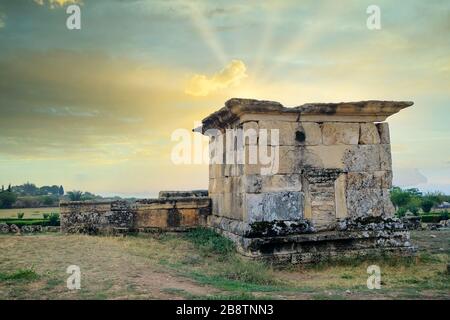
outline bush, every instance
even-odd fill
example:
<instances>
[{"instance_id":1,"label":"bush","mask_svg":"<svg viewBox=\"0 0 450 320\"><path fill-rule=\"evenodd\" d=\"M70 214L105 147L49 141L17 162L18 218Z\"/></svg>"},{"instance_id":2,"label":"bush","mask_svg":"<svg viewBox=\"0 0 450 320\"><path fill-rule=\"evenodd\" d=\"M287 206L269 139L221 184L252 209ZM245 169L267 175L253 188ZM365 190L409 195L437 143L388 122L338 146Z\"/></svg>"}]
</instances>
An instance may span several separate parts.
<instances>
[{"instance_id":1,"label":"bush","mask_svg":"<svg viewBox=\"0 0 450 320\"><path fill-rule=\"evenodd\" d=\"M407 211L407 209L403 207L401 207L397 210L396 214L399 218L403 217Z\"/></svg>"},{"instance_id":2,"label":"bush","mask_svg":"<svg viewBox=\"0 0 450 320\"><path fill-rule=\"evenodd\" d=\"M449 220L449 215L448 211L443 211L440 216L440 220Z\"/></svg>"},{"instance_id":3,"label":"bush","mask_svg":"<svg viewBox=\"0 0 450 320\"><path fill-rule=\"evenodd\" d=\"M421 215L421 222L426 223L439 223L440 219L441 221L441 216L439 215L429 214L427 215Z\"/></svg>"},{"instance_id":4,"label":"bush","mask_svg":"<svg viewBox=\"0 0 450 320\"><path fill-rule=\"evenodd\" d=\"M15 193L7 191L2 191L4 192L0 192L0 208L11 208L14 203L15 203L17 199L17 195Z\"/></svg>"},{"instance_id":5,"label":"bush","mask_svg":"<svg viewBox=\"0 0 450 320\"><path fill-rule=\"evenodd\" d=\"M51 213L48 220L48 225L51 226L58 226L60 225L59 214L57 213Z\"/></svg>"},{"instance_id":6,"label":"bush","mask_svg":"<svg viewBox=\"0 0 450 320\"><path fill-rule=\"evenodd\" d=\"M23 219L24 215L24 213L17 213L18 220L19 219Z\"/></svg>"},{"instance_id":7,"label":"bush","mask_svg":"<svg viewBox=\"0 0 450 320\"><path fill-rule=\"evenodd\" d=\"M429 213L434 205L434 202L430 199L424 199L421 204L422 209L425 213Z\"/></svg>"},{"instance_id":8,"label":"bush","mask_svg":"<svg viewBox=\"0 0 450 320\"><path fill-rule=\"evenodd\" d=\"M420 215L419 214L420 202L420 200L416 202L418 203L414 203L417 201L412 201L408 204L406 208L412 213L416 216Z\"/></svg>"},{"instance_id":9,"label":"bush","mask_svg":"<svg viewBox=\"0 0 450 320\"><path fill-rule=\"evenodd\" d=\"M41 200L43 204L43 205L48 206L53 206L55 204L56 200L56 199L50 196L45 196L41 198Z\"/></svg>"},{"instance_id":10,"label":"bush","mask_svg":"<svg viewBox=\"0 0 450 320\"><path fill-rule=\"evenodd\" d=\"M75 190L67 193L67 197L68 196L70 201L80 201L82 200L83 192L81 191Z\"/></svg>"},{"instance_id":11,"label":"bush","mask_svg":"<svg viewBox=\"0 0 450 320\"><path fill-rule=\"evenodd\" d=\"M47 213L43 213L42 216L43 214L43 218L47 220L49 218L49 214Z\"/></svg>"},{"instance_id":12,"label":"bush","mask_svg":"<svg viewBox=\"0 0 450 320\"><path fill-rule=\"evenodd\" d=\"M46 225L47 221L43 219L20 219L22 220L16 219L0 219L0 223L5 223L9 225L15 224L16 225L19 227L26 225Z\"/></svg>"}]
</instances>

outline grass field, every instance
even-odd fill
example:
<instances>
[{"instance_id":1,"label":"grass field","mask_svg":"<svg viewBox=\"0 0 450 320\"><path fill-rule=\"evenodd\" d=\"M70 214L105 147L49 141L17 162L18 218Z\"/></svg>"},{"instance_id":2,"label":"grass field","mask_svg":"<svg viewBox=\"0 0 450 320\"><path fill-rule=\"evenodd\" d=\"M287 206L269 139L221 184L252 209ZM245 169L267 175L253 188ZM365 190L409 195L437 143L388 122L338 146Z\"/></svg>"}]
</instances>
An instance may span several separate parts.
<instances>
[{"instance_id":1,"label":"grass field","mask_svg":"<svg viewBox=\"0 0 450 320\"><path fill-rule=\"evenodd\" d=\"M59 207L47 207L45 208L35 208L13 209L0 209L0 219L5 218L17 218L17 214L20 213L24 213L24 217L22 218L28 219L32 219L30 218L36 219L43 218L43 214L46 213L50 214L53 213L59 213Z\"/></svg>"},{"instance_id":2,"label":"grass field","mask_svg":"<svg viewBox=\"0 0 450 320\"><path fill-rule=\"evenodd\" d=\"M188 234L172 234L148 236L109 237L77 235L45 234L24 236L0 235L0 299L218 299L434 299L450 299L450 278L446 270L450 251L450 229L439 231L412 231L412 242L419 246L418 257L410 259L382 259L378 261L349 261L336 264L321 264L308 267L295 266L276 268L244 259L235 254L232 246L228 240L205 231ZM66 286L66 268L70 265L78 265L81 270L81 290L68 290ZM381 290L368 290L366 283L368 276L366 267L375 263L381 267Z\"/></svg>"}]
</instances>

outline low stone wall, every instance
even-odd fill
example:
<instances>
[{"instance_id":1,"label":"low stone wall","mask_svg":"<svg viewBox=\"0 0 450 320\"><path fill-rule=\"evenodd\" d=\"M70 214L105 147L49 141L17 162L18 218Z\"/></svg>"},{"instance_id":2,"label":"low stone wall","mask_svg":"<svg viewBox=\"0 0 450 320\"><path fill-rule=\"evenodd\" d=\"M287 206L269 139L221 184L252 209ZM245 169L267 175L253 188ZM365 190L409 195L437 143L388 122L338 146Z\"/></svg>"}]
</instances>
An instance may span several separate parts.
<instances>
[{"instance_id":1,"label":"low stone wall","mask_svg":"<svg viewBox=\"0 0 450 320\"><path fill-rule=\"evenodd\" d=\"M61 226L61 231L69 233L85 233L89 234L106 233L144 232L157 230L160 231L183 231L189 228L200 226L206 226L207 217L211 212L211 200L205 196L204 191L182 192L167 191L159 194L164 196L157 199L143 199L132 203L124 201L104 202L68 202L60 204Z\"/></svg>"},{"instance_id":2,"label":"low stone wall","mask_svg":"<svg viewBox=\"0 0 450 320\"><path fill-rule=\"evenodd\" d=\"M135 215L134 228L139 231L143 231L155 229L180 231L197 226L206 226L207 217L211 212L210 199L205 197L201 198L190 197L186 198L175 197L173 198L167 198L140 200L135 203Z\"/></svg>"},{"instance_id":3,"label":"low stone wall","mask_svg":"<svg viewBox=\"0 0 450 320\"><path fill-rule=\"evenodd\" d=\"M134 211L131 205L125 201L116 201L112 202L108 201L103 202L81 201L60 203L60 223L62 232L95 234L100 232L109 231L128 230L133 227L134 219Z\"/></svg>"}]
</instances>

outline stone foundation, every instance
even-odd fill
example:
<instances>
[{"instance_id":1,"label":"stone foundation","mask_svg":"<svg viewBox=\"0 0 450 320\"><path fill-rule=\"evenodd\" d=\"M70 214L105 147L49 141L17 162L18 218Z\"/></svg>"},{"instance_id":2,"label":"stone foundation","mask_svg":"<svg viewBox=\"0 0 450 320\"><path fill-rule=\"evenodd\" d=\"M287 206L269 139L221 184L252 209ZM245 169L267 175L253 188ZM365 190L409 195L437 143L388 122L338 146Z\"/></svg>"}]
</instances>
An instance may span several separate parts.
<instances>
[{"instance_id":1,"label":"stone foundation","mask_svg":"<svg viewBox=\"0 0 450 320\"><path fill-rule=\"evenodd\" d=\"M410 242L409 231L400 219L392 218L368 218L346 219L340 222L334 230L316 232L310 222L306 220L288 221L278 221L255 223L250 225L234 220L214 216L210 216L207 223L217 232L232 240L241 254L252 259L269 261L273 263L311 263L328 260L389 255L413 255L415 251Z\"/></svg>"}]
</instances>

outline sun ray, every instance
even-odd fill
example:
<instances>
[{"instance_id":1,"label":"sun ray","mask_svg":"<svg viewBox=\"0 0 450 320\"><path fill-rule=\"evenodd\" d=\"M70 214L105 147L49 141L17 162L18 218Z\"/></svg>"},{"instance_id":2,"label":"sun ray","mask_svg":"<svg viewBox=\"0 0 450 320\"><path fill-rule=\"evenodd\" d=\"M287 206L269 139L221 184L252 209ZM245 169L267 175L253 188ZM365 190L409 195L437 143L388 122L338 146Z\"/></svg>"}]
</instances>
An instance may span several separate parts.
<instances>
[{"instance_id":1,"label":"sun ray","mask_svg":"<svg viewBox=\"0 0 450 320\"><path fill-rule=\"evenodd\" d=\"M228 61L227 56L223 48L214 32L209 23L203 14L199 2L190 0L182 2L189 7L189 14L192 22L202 37L205 42L211 50L222 65L226 65Z\"/></svg>"},{"instance_id":2,"label":"sun ray","mask_svg":"<svg viewBox=\"0 0 450 320\"><path fill-rule=\"evenodd\" d=\"M345 5L336 1L328 1L316 6L311 16L317 17L319 16L328 18L326 19L320 19L320 23L310 24L308 28L302 28L291 38L292 40L276 55L279 57L266 71L262 79L266 80L270 78L276 70L283 67L287 64L296 59L301 52L314 44L315 41L320 38L322 34L330 30L334 30L333 26L334 26L339 18L339 11L345 10ZM319 19L315 19L315 21L319 21Z\"/></svg>"}]
</instances>

